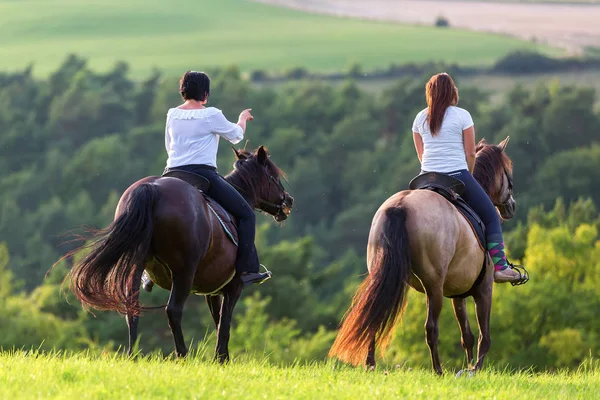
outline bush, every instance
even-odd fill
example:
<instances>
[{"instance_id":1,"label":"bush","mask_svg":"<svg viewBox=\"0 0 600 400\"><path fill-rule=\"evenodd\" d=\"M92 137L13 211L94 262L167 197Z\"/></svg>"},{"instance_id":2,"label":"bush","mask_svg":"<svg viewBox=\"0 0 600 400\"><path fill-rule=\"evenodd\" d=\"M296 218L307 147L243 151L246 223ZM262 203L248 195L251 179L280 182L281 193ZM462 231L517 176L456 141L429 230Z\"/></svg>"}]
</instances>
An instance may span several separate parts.
<instances>
[{"instance_id":1,"label":"bush","mask_svg":"<svg viewBox=\"0 0 600 400\"><path fill-rule=\"evenodd\" d=\"M438 27L449 27L450 25L449 20L446 18L442 16L438 16L435 22L435 26Z\"/></svg>"}]
</instances>

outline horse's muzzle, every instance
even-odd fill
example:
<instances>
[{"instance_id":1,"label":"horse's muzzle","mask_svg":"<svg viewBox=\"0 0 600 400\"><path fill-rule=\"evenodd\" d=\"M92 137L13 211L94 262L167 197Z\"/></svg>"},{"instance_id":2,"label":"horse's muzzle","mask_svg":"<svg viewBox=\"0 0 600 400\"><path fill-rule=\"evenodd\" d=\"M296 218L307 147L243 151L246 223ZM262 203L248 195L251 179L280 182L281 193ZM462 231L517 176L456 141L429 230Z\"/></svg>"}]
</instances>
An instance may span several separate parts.
<instances>
[{"instance_id":1,"label":"horse's muzzle","mask_svg":"<svg viewBox=\"0 0 600 400\"><path fill-rule=\"evenodd\" d=\"M284 199L282 203L282 207L274 217L277 222L281 222L287 219L288 217L291 213L294 200L292 196L291 196L287 193L285 193L285 195Z\"/></svg>"},{"instance_id":2,"label":"horse's muzzle","mask_svg":"<svg viewBox=\"0 0 600 400\"><path fill-rule=\"evenodd\" d=\"M498 207L499 212L502 219L507 220L513 218L515 214L516 208L516 204L515 200L511 196L507 202L506 203L499 206Z\"/></svg>"}]
</instances>

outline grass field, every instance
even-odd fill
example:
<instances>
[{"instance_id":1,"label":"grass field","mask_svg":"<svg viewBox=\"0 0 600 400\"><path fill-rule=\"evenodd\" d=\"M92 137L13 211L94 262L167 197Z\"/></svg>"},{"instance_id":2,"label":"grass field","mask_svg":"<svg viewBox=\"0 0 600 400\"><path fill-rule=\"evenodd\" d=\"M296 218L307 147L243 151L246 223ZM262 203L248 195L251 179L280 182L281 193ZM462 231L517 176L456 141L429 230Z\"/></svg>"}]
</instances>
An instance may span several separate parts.
<instances>
[{"instance_id":1,"label":"grass field","mask_svg":"<svg viewBox=\"0 0 600 400\"><path fill-rule=\"evenodd\" d=\"M253 0L263 3L274 4L295 9L326 15L332 15L379 21L389 21L401 23L432 25L440 15L449 21L450 26L480 32L491 32L505 34L529 40L534 39L540 42L567 49L570 52L578 54L600 45L600 8L597 1L586 0L580 1L567 0L563 1L451 0L371 0L367 1L347 0L329 0L315 1L295 0Z\"/></svg>"},{"instance_id":2,"label":"grass field","mask_svg":"<svg viewBox=\"0 0 600 400\"><path fill-rule=\"evenodd\" d=\"M153 0L85 0L38 0L24 1L0 0L0 72L21 69L33 62L35 75L45 75L53 71L68 53L76 53L89 59L91 68L106 70L119 60L129 62L134 72L148 74L153 67L178 75L184 70L236 64L243 70L259 69L278 70L299 66L322 71L339 70L356 61L366 68L413 61L440 60L468 65L484 65L513 50L523 48L536 48L551 54L562 54L562 51L504 36L460 30L451 30L322 16L256 3L249 0L183 0L176 2Z\"/></svg>"},{"instance_id":3,"label":"grass field","mask_svg":"<svg viewBox=\"0 0 600 400\"><path fill-rule=\"evenodd\" d=\"M310 366L276 367L257 362L244 362L221 366L193 359L182 361L168 361L149 358L133 361L114 356L92 357L81 355L28 355L24 353L0 353L0 398L7 399L59 398L64 399L160 398L203 399L383 399L399 398L432 399L597 399L600 373L596 370L586 372L547 374L510 373L485 370L476 376L455 378L452 373L439 378L428 371L399 369L388 371L379 369L371 373L345 366L318 364Z\"/></svg>"}]
</instances>

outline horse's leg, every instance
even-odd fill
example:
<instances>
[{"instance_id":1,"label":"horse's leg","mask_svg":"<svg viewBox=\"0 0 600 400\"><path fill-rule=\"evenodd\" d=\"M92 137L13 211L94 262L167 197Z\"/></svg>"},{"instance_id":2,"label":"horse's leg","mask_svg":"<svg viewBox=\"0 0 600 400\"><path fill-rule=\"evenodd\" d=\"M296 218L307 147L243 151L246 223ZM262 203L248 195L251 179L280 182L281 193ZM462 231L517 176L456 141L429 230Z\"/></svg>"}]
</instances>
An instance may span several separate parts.
<instances>
[{"instance_id":1,"label":"horse's leg","mask_svg":"<svg viewBox=\"0 0 600 400\"><path fill-rule=\"evenodd\" d=\"M215 324L215 328L217 332L217 344L215 350L215 360L218 356L218 345L219 347L218 333L220 317L220 312L222 305L222 299L220 295L215 296L206 296L206 300L212 317Z\"/></svg>"},{"instance_id":2,"label":"horse's leg","mask_svg":"<svg viewBox=\"0 0 600 400\"><path fill-rule=\"evenodd\" d=\"M185 357L187 353L187 349L185 344L181 326L184 304L190 293L193 282L193 274L192 276L184 274L179 275L173 274L172 279L172 286L168 303L166 309L168 320L173 336L175 347L175 352L177 357Z\"/></svg>"},{"instance_id":3,"label":"horse's leg","mask_svg":"<svg viewBox=\"0 0 600 400\"><path fill-rule=\"evenodd\" d=\"M139 316L134 316L128 313L126 316L126 321L128 326L129 336L128 351L128 355L131 356L133 351L134 346L138 336L138 330ZM135 275L132 281L131 285L128 289L128 294L133 299L135 307L139 306L139 302L141 279L141 273Z\"/></svg>"},{"instance_id":4,"label":"horse's leg","mask_svg":"<svg viewBox=\"0 0 600 400\"><path fill-rule=\"evenodd\" d=\"M476 313L480 335L479 334L478 351L478 357L477 362L473 370L476 371L482 367L485 356L489 350L491 344L490 325L490 318L492 302L492 282L484 282L478 289L474 295L474 299L476 304Z\"/></svg>"},{"instance_id":5,"label":"horse's leg","mask_svg":"<svg viewBox=\"0 0 600 400\"><path fill-rule=\"evenodd\" d=\"M216 295L214 296L204 296L206 297L206 301L212 317L215 324L215 328L218 329L218 327L220 319L220 312L222 300L220 295Z\"/></svg>"},{"instance_id":6,"label":"horse's leg","mask_svg":"<svg viewBox=\"0 0 600 400\"><path fill-rule=\"evenodd\" d=\"M374 370L376 365L375 356L375 352L376 346L375 339L373 339L370 344L369 346L368 353L366 361L366 365L368 370Z\"/></svg>"},{"instance_id":7,"label":"horse's leg","mask_svg":"<svg viewBox=\"0 0 600 400\"><path fill-rule=\"evenodd\" d=\"M229 361L228 343L230 338L230 334L231 322L234 308L242 292L243 284L239 278L234 278L234 280L223 289L223 293L224 297L221 306L221 310L219 323L217 344L215 357L221 364Z\"/></svg>"},{"instance_id":8,"label":"horse's leg","mask_svg":"<svg viewBox=\"0 0 600 400\"><path fill-rule=\"evenodd\" d=\"M443 293L441 288L434 288L427 289L427 303L428 313L425 326L427 343L430 350L432 364L433 368L438 375L442 375L443 373L439 357L438 346L438 339L439 333L438 322L443 303Z\"/></svg>"},{"instance_id":9,"label":"horse's leg","mask_svg":"<svg viewBox=\"0 0 600 400\"><path fill-rule=\"evenodd\" d=\"M454 298L453 301L453 306L455 315L458 322L461 333L461 344L466 354L468 367L470 367L474 360L473 352L474 342L475 339L469 324L466 306L466 298Z\"/></svg>"}]
</instances>

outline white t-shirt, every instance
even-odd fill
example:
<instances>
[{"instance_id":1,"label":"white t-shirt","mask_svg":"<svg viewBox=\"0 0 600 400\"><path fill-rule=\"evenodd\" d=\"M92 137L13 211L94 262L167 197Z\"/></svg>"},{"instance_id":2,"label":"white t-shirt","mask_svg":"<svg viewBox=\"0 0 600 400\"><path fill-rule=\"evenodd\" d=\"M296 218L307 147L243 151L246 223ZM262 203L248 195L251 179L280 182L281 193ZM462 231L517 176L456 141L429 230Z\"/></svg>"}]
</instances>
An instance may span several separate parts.
<instances>
[{"instance_id":1,"label":"white t-shirt","mask_svg":"<svg viewBox=\"0 0 600 400\"><path fill-rule=\"evenodd\" d=\"M413 124L412 131L420 134L422 138L424 149L422 158L421 169L427 172L438 172L445 173L459 170L468 169L465 153L463 139L463 130L464 130L474 125L471 115L467 110L455 106L451 106L447 108L441 127L435 137L431 134L427 120L428 109L427 108L418 113Z\"/></svg>"},{"instance_id":2,"label":"white t-shirt","mask_svg":"<svg viewBox=\"0 0 600 400\"><path fill-rule=\"evenodd\" d=\"M167 168L191 164L203 164L217 167L216 160L220 136L235 144L239 143L243 138L243 129L238 125L227 120L222 111L214 107L188 110L173 108L168 110L165 131L165 145L168 155Z\"/></svg>"}]
</instances>

